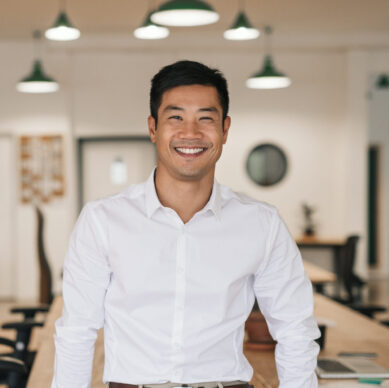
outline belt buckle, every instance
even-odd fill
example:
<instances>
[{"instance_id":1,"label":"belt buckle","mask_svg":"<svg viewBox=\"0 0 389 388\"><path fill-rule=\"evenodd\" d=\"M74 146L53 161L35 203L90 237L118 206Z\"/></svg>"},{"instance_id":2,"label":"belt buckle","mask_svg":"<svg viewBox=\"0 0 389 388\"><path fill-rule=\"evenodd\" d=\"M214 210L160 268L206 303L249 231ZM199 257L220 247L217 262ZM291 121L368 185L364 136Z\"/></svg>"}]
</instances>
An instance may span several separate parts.
<instances>
[{"instance_id":1,"label":"belt buckle","mask_svg":"<svg viewBox=\"0 0 389 388\"><path fill-rule=\"evenodd\" d=\"M191 386L189 386L185 384L182 385L170 387L171 388L194 388Z\"/></svg>"}]
</instances>

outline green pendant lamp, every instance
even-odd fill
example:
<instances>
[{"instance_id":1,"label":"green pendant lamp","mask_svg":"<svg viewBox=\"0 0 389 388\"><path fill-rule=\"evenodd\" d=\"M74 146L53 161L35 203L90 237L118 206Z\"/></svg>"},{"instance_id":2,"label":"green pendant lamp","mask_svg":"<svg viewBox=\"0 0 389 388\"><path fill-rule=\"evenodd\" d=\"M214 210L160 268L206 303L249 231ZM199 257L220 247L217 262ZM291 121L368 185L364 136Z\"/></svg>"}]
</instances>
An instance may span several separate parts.
<instances>
[{"instance_id":1,"label":"green pendant lamp","mask_svg":"<svg viewBox=\"0 0 389 388\"><path fill-rule=\"evenodd\" d=\"M243 4L242 0L240 2L240 10L234 22L230 28L224 32L224 38L228 40L250 40L258 38L260 35L260 31L252 26L248 19L248 18L243 8Z\"/></svg>"},{"instance_id":2,"label":"green pendant lamp","mask_svg":"<svg viewBox=\"0 0 389 388\"><path fill-rule=\"evenodd\" d=\"M211 24L217 22L219 19L219 14L208 4L204 1L200 0L169 0L161 5L151 16L151 20L155 23L160 25L181 27L196 26Z\"/></svg>"},{"instance_id":3,"label":"green pendant lamp","mask_svg":"<svg viewBox=\"0 0 389 388\"><path fill-rule=\"evenodd\" d=\"M260 71L252 75L246 82L246 87L254 89L273 89L284 88L290 86L291 81L284 73L280 72L275 68L272 57L269 52L271 50L267 50L268 52L265 56L262 68ZM272 32L271 28L268 25L265 29L266 36L270 36Z\"/></svg>"},{"instance_id":4,"label":"green pendant lamp","mask_svg":"<svg viewBox=\"0 0 389 388\"><path fill-rule=\"evenodd\" d=\"M376 87L379 89L389 89L389 77L385 74L383 74L379 76L376 83Z\"/></svg>"},{"instance_id":5,"label":"green pendant lamp","mask_svg":"<svg viewBox=\"0 0 389 388\"><path fill-rule=\"evenodd\" d=\"M52 78L46 75L44 72L41 61L38 57L34 61L32 70L30 74L18 82L16 88L19 92L26 93L49 93L56 92L59 88L58 83ZM35 31L33 36L36 46L41 35L39 31Z\"/></svg>"},{"instance_id":6,"label":"green pendant lamp","mask_svg":"<svg viewBox=\"0 0 389 388\"><path fill-rule=\"evenodd\" d=\"M65 0L62 0L60 12L54 24L51 28L47 29L45 33L46 38L50 40L61 41L69 41L78 39L81 35L79 30L73 26L68 17L65 11Z\"/></svg>"},{"instance_id":7,"label":"green pendant lamp","mask_svg":"<svg viewBox=\"0 0 389 388\"><path fill-rule=\"evenodd\" d=\"M167 38L169 35L169 29L163 26L160 26L152 22L151 17L153 11L149 11L145 19L141 26L134 30L134 36L139 39L148 39L150 40Z\"/></svg>"}]
</instances>

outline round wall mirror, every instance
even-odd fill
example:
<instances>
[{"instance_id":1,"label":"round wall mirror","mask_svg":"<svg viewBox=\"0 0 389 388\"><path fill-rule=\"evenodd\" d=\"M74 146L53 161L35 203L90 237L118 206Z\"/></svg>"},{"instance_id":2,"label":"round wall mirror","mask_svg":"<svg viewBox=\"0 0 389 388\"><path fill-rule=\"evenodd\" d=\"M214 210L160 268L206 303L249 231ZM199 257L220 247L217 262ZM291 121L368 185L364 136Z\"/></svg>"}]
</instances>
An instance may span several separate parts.
<instances>
[{"instance_id":1,"label":"round wall mirror","mask_svg":"<svg viewBox=\"0 0 389 388\"><path fill-rule=\"evenodd\" d=\"M252 149L247 158L246 167L249 177L257 184L263 186L271 186L281 181L285 175L287 170L287 159L285 154L282 149L273 144L265 143L259 145Z\"/></svg>"}]
</instances>

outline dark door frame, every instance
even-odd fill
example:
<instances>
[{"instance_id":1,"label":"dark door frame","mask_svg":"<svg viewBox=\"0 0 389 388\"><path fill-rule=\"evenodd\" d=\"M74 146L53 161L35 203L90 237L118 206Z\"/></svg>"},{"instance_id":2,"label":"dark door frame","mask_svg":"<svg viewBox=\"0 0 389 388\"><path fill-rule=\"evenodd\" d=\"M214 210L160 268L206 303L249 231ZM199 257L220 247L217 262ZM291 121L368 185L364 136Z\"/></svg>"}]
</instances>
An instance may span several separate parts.
<instances>
[{"instance_id":1,"label":"dark door frame","mask_svg":"<svg viewBox=\"0 0 389 388\"><path fill-rule=\"evenodd\" d=\"M368 226L368 265L373 268L379 264L379 233L380 197L379 193L380 187L380 146L375 144L370 144L368 151L368 212L367 216Z\"/></svg>"}]
</instances>

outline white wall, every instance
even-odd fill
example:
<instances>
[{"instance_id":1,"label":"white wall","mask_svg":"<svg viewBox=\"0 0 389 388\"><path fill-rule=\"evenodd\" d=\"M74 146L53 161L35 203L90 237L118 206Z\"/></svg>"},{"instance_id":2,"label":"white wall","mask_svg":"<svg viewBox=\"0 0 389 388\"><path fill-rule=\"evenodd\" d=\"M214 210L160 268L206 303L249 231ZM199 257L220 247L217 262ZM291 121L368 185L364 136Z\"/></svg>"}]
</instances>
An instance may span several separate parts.
<instances>
[{"instance_id":1,"label":"white wall","mask_svg":"<svg viewBox=\"0 0 389 388\"><path fill-rule=\"evenodd\" d=\"M0 98L4 103L0 105L0 131L10 131L16 136L23 133L64 133L66 140L66 193L64 198L44 207L47 220L46 247L54 272L56 290L60 287L59 275L69 235L76 216L76 189L74 147L73 136L129 134L146 134L146 118L148 114L148 91L151 77L163 65L179 59L195 59L220 68L225 74L230 85L232 126L230 136L217 170L217 180L256 198L275 204L279 209L294 235L300 235L302 220L300 206L306 200L317 208L318 235L325 237L343 237L353 231L365 236L365 172L354 174L353 165L363 166L366 160L365 148L367 140L364 108L355 119L354 114L363 104L360 96L365 94L366 66L366 53L350 52L343 50L279 50L275 58L278 67L289 74L294 83L289 89L273 91L254 91L244 88L245 78L259 68L260 56L249 49L201 48L191 49L188 42L185 50L176 48L143 50L115 49L115 38L94 47L69 49L51 45L46 51L44 62L45 70L60 82L61 90L58 94L37 96L18 94L15 90L16 81L29 72L31 64L30 43L8 42L0 44L0 59L3 70L0 74ZM16 204L16 225L14 229L18 279L17 298L35 298L37 294L37 283L34 215L30 206ZM252 147L263 141L275 142L285 150L289 161L289 169L285 180L273 188L261 188L250 182L245 173L245 158ZM360 272L367 273L363 264L364 252L361 248L359 263ZM352 129L358 120L358 136L353 136ZM11 166L16 174L18 166ZM357 86L352 83L359 78ZM356 198L349 198L352 192Z\"/></svg>"},{"instance_id":2,"label":"white wall","mask_svg":"<svg viewBox=\"0 0 389 388\"><path fill-rule=\"evenodd\" d=\"M66 86L58 93L51 95L30 95L18 93L15 88L16 82L31 71L32 59L32 44L25 42L1 42L0 47L0 60L2 71L0 75L0 101L0 133L7 133L13 136L15 145L14 165L10 165L15 179L10 184L14 185L15 198L13 212L14 230L0 230L14 242L13 252L17 277L13 282L14 294L16 298L28 300L36 300L38 293L38 286L36 234L36 218L32 206L21 204L19 200L18 179L19 167L17 163L18 147L17 137L22 134L65 134L65 171L66 193L64 198L42 208L46 218L45 243L48 255L51 260L54 277L58 284L61 263L66 247L69 231L73 222L71 188L74 183L71 179L71 157L69 136L70 120L68 101L70 92L66 85L69 78L69 63L67 54L59 51L54 54L48 54L44 56L44 68L49 75L53 75Z\"/></svg>"},{"instance_id":3,"label":"white wall","mask_svg":"<svg viewBox=\"0 0 389 388\"><path fill-rule=\"evenodd\" d=\"M11 166L13 165L14 157L13 153L14 147L12 136L3 134L0 134L0 264L0 300L12 297L15 293L15 286L14 282L16 271L14 257L14 243L12 231L14 230L14 215L13 211L14 205L14 194L13 190L14 184L14 175Z\"/></svg>"}]
</instances>

